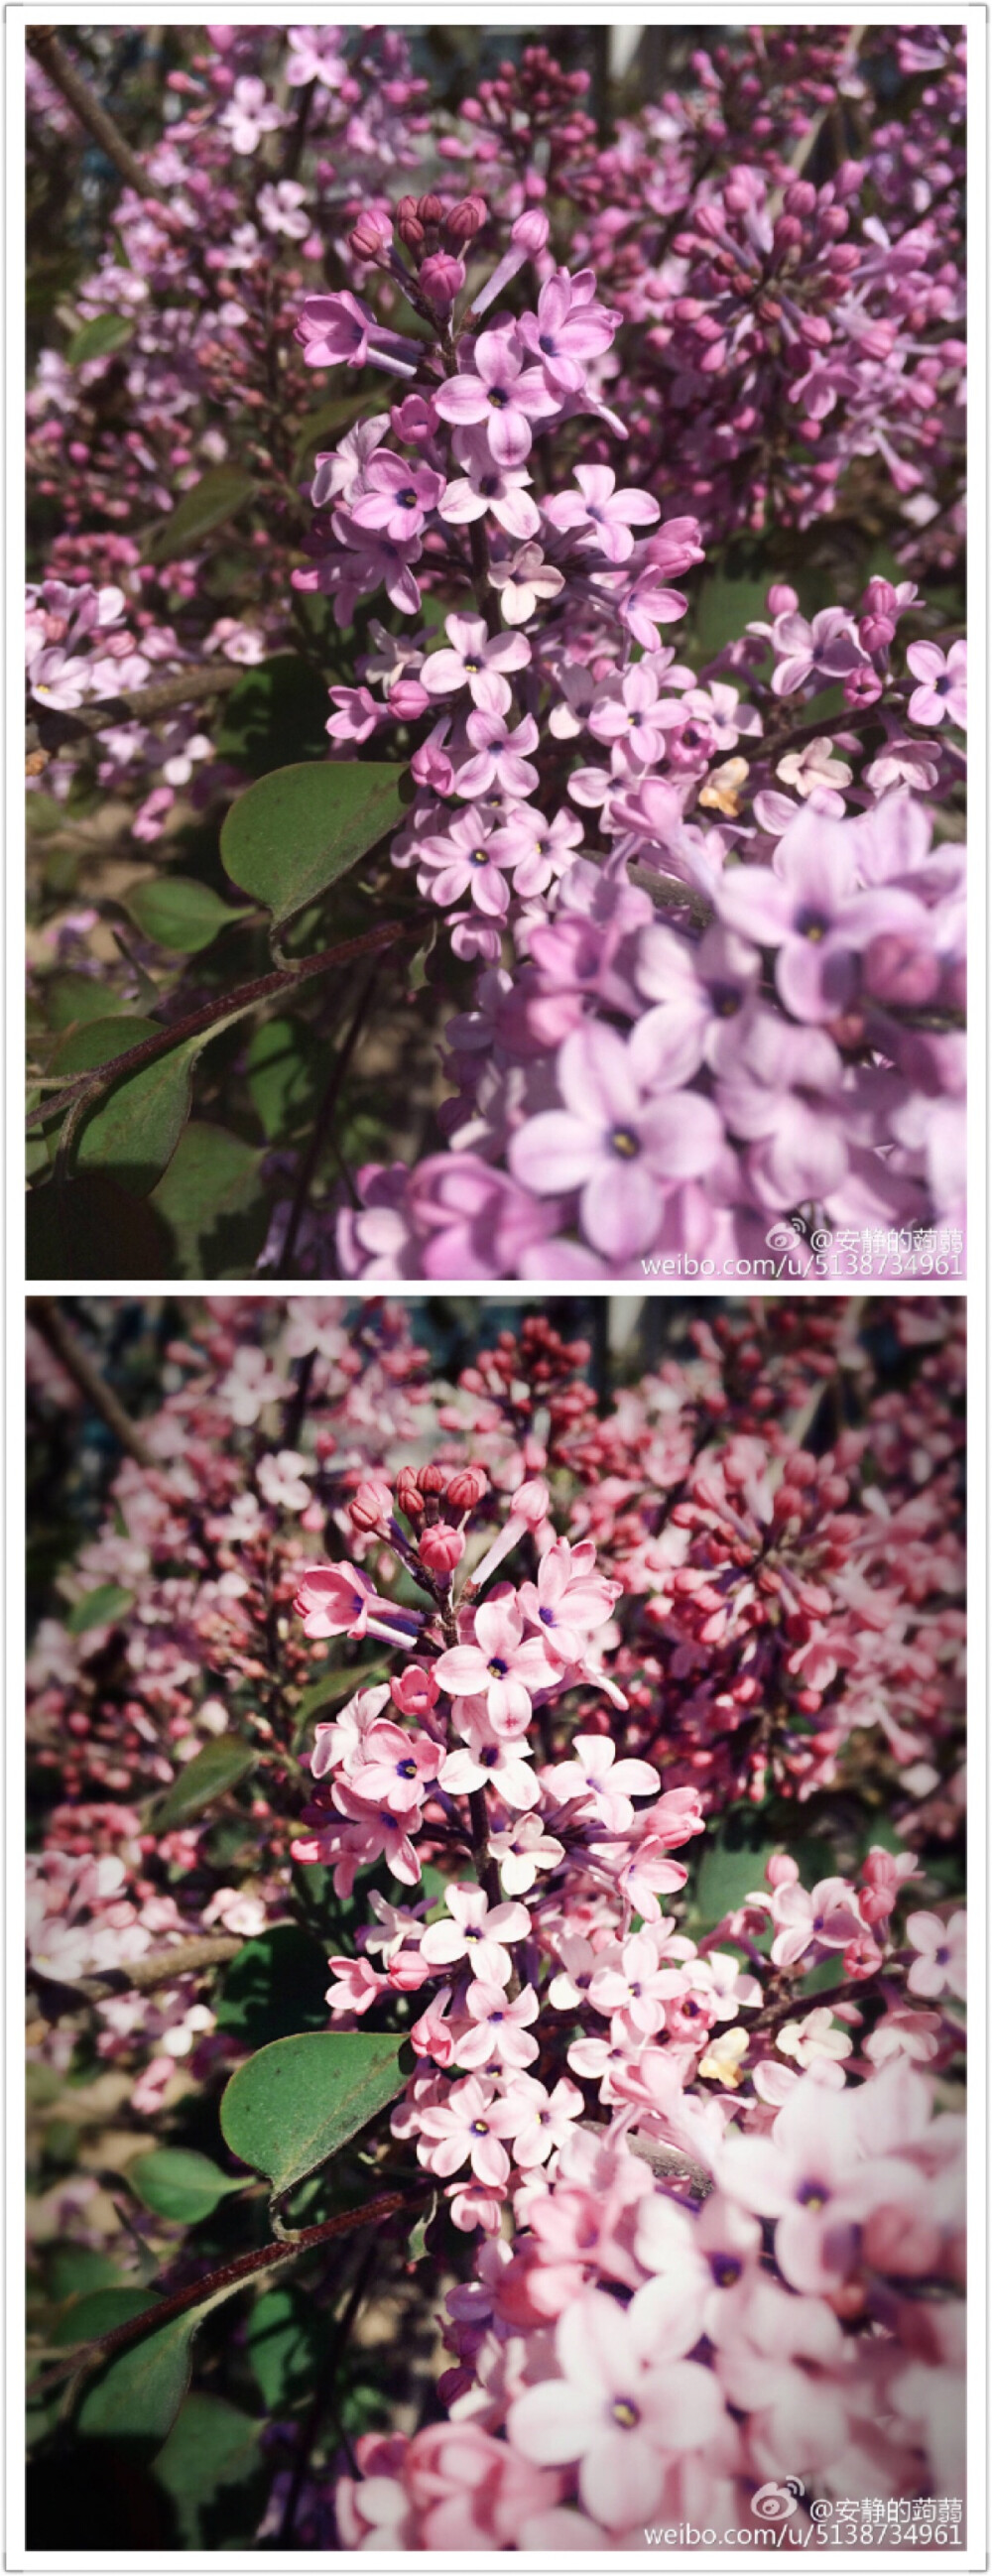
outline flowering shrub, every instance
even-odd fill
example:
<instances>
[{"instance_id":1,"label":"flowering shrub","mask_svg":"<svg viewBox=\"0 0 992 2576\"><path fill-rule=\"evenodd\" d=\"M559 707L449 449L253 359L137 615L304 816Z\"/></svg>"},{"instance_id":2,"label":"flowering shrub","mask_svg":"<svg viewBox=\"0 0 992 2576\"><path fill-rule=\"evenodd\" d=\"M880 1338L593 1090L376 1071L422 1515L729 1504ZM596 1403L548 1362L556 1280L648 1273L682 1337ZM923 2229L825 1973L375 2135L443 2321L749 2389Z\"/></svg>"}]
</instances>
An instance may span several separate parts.
<instances>
[{"instance_id":1,"label":"flowering shrub","mask_svg":"<svg viewBox=\"0 0 992 2576\"><path fill-rule=\"evenodd\" d=\"M775 28L674 45L674 82L602 131L587 110L588 72L531 43L442 102L397 30L241 28L192 30L166 79L170 119L140 158L110 129L121 178L104 241L56 311L72 335L40 347L29 399L29 455L39 528L29 601L30 813L39 861L33 1264L39 1276L92 1274L94 1235L136 1274L599 1278L676 1263L675 1275L800 1275L954 1277L964 1256L963 445L963 37L954 29ZM93 117L69 48L41 30L31 35L30 106Z\"/></svg>"},{"instance_id":2,"label":"flowering shrub","mask_svg":"<svg viewBox=\"0 0 992 2576\"><path fill-rule=\"evenodd\" d=\"M50 2538L55 2462L84 2475L97 2545L268 2541L347 2550L636 2550L652 2528L755 2533L767 2486L844 2515L864 2496L895 2523L918 2501L962 2538L964 1916L960 1902L964 1305L937 1299L654 1306L625 1367L594 1387L577 1301L496 1332L473 1313L451 1374L437 1361L435 1310L301 1297L55 1314L40 1300L29 1349L33 1441L79 1465L80 1333L118 1351L103 1422L128 1444L31 1644L30 2069L38 2532Z\"/></svg>"}]
</instances>

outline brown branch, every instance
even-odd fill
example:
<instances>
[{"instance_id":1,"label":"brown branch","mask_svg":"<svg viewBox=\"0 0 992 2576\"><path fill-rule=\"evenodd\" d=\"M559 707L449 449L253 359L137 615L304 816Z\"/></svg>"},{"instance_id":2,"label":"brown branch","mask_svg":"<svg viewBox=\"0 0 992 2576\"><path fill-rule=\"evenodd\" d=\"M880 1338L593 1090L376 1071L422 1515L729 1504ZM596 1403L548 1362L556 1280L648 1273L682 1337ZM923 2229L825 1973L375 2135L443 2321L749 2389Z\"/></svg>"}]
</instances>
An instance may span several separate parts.
<instances>
[{"instance_id":1,"label":"brown branch","mask_svg":"<svg viewBox=\"0 0 992 2576\"><path fill-rule=\"evenodd\" d=\"M330 1078L314 1119L309 1141L301 1159L283 1243L279 1268L273 1275L280 1278L290 1277L300 1227L323 1144L327 1139L342 1087L363 1028L375 987L377 972L375 965L359 994L348 1030L333 1063Z\"/></svg>"},{"instance_id":2,"label":"brown branch","mask_svg":"<svg viewBox=\"0 0 992 2576\"><path fill-rule=\"evenodd\" d=\"M26 747L30 757L40 746L56 752L129 721L151 720L186 704L228 693L246 676L246 666L224 663L189 668L140 690L128 691L109 699L102 699L77 710L39 709L36 720L27 724Z\"/></svg>"},{"instance_id":3,"label":"brown branch","mask_svg":"<svg viewBox=\"0 0 992 2576\"><path fill-rule=\"evenodd\" d=\"M139 195L163 204L163 192L131 150L113 117L106 110L68 56L55 29L46 27L31 27L26 32L27 46L80 121L127 184Z\"/></svg>"},{"instance_id":4,"label":"brown branch","mask_svg":"<svg viewBox=\"0 0 992 2576\"><path fill-rule=\"evenodd\" d=\"M152 1453L116 1395L106 1383L73 1327L54 1298L35 1296L28 1299L27 1314L56 1357L124 1449L140 1466L149 1467L154 1463Z\"/></svg>"},{"instance_id":5,"label":"brown branch","mask_svg":"<svg viewBox=\"0 0 992 2576\"><path fill-rule=\"evenodd\" d=\"M202 1973L235 1957L245 1945L241 1937L229 1934L193 1936L166 1949L154 1951L107 1972L74 1980L48 1977L44 1971L30 1963L28 1973L34 1983L50 1991L58 2001L60 2010L76 2005L98 2003L114 1995L131 1991L148 1992L183 1975Z\"/></svg>"},{"instance_id":6,"label":"brown branch","mask_svg":"<svg viewBox=\"0 0 992 2576\"><path fill-rule=\"evenodd\" d=\"M217 2291L229 2288L316 2246L348 2234L365 2225L380 2226L407 2204L409 2193L394 2191L296 2234L290 2240L273 2242L238 2257L162 2300L68 2356L66 2367L73 2369L103 2361L210 2298ZM430 2176L423 2176L423 2189L430 2187ZM44 2388L46 2379L35 2385Z\"/></svg>"},{"instance_id":7,"label":"brown branch","mask_svg":"<svg viewBox=\"0 0 992 2576\"><path fill-rule=\"evenodd\" d=\"M403 935L400 925L387 922L357 938L241 985L123 1052L102 1067L77 1077L28 1113L28 1129L59 1116L80 1101L95 1103L104 1093L177 1046L198 1035L208 1035L273 998L296 990L302 983L342 963L392 946Z\"/></svg>"}]
</instances>

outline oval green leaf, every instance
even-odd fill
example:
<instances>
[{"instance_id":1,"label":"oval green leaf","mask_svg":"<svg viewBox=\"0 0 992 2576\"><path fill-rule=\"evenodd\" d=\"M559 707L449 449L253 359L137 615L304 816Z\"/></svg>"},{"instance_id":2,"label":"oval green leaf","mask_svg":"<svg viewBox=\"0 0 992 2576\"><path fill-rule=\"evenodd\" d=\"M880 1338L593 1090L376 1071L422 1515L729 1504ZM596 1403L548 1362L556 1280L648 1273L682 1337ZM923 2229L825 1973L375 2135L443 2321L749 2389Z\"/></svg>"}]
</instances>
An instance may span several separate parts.
<instances>
[{"instance_id":1,"label":"oval green leaf","mask_svg":"<svg viewBox=\"0 0 992 2576\"><path fill-rule=\"evenodd\" d=\"M186 1765L155 1807L155 1828L158 1833L169 1830L200 1814L217 1798L252 1771L256 1760L254 1749L244 1738L230 1733L210 1740Z\"/></svg>"},{"instance_id":2,"label":"oval green leaf","mask_svg":"<svg viewBox=\"0 0 992 2576\"><path fill-rule=\"evenodd\" d=\"M267 2177L275 2195L281 2195L325 2163L403 2089L406 2043L394 2035L374 2033L308 2033L272 2042L234 2073L221 2100L220 2117L224 2140L235 2155Z\"/></svg>"},{"instance_id":3,"label":"oval green leaf","mask_svg":"<svg viewBox=\"0 0 992 2576\"><path fill-rule=\"evenodd\" d=\"M51 2329L50 2339L53 2345L62 2348L84 2343L103 2337L149 2308L150 2293L146 2286L112 2286L97 2289L72 2299Z\"/></svg>"},{"instance_id":4,"label":"oval green leaf","mask_svg":"<svg viewBox=\"0 0 992 2576\"><path fill-rule=\"evenodd\" d=\"M236 2281L111 2358L87 2386L77 2418L79 2431L87 2437L106 2438L153 2454L165 2439L185 2397L190 2380L192 2344L205 2315L243 2286Z\"/></svg>"},{"instance_id":5,"label":"oval green leaf","mask_svg":"<svg viewBox=\"0 0 992 2576\"><path fill-rule=\"evenodd\" d=\"M133 339L134 323L121 314L105 313L96 316L82 325L71 340L67 353L68 363L74 365L112 354L126 346Z\"/></svg>"},{"instance_id":6,"label":"oval green leaf","mask_svg":"<svg viewBox=\"0 0 992 2576\"><path fill-rule=\"evenodd\" d=\"M133 888L126 898L127 909L143 934L166 947L184 954L194 954L208 946L224 927L245 917L248 907L233 908L225 904L211 889L190 878L174 876L146 880Z\"/></svg>"},{"instance_id":7,"label":"oval green leaf","mask_svg":"<svg viewBox=\"0 0 992 2576\"><path fill-rule=\"evenodd\" d=\"M73 1606L66 1618L66 1626L73 1635L81 1634L93 1627L110 1623L122 1617L130 1610L135 1597L133 1592L112 1582L87 1591Z\"/></svg>"},{"instance_id":8,"label":"oval green leaf","mask_svg":"<svg viewBox=\"0 0 992 2576\"><path fill-rule=\"evenodd\" d=\"M192 2225L211 2215L225 2197L245 2190L244 2177L227 2177L211 2159L194 2150L158 2148L135 2159L128 2167L127 2179L134 2194L148 2210L169 2221Z\"/></svg>"},{"instance_id":9,"label":"oval green leaf","mask_svg":"<svg viewBox=\"0 0 992 2576\"><path fill-rule=\"evenodd\" d=\"M146 542L145 550L149 560L156 564L164 564L195 553L212 531L232 517L255 496L256 486L253 478L239 468L225 465L209 469L181 499L171 514Z\"/></svg>"},{"instance_id":10,"label":"oval green leaf","mask_svg":"<svg viewBox=\"0 0 992 2576\"><path fill-rule=\"evenodd\" d=\"M400 763L354 762L296 763L255 781L232 805L222 827L220 847L224 867L235 884L269 907L277 924L281 924L333 884L387 834L399 827L405 808L401 787L407 773Z\"/></svg>"}]
</instances>

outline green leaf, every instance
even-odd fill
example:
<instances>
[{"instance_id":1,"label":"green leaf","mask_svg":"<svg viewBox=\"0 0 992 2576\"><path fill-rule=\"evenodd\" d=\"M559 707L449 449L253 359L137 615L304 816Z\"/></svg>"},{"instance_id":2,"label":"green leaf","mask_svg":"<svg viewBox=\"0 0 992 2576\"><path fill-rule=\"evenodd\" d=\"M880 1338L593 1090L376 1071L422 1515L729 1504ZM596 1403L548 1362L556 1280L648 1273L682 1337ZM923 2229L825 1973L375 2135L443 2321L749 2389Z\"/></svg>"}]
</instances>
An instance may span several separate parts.
<instances>
[{"instance_id":1,"label":"green leaf","mask_svg":"<svg viewBox=\"0 0 992 2576\"><path fill-rule=\"evenodd\" d=\"M344 1672L337 1668L316 1679L304 1689L298 1701L294 1724L300 1731L323 1707L336 1705L347 1700L356 1692L381 1682L388 1677L389 1668L386 1664L371 1662L351 1668Z\"/></svg>"},{"instance_id":2,"label":"green leaf","mask_svg":"<svg viewBox=\"0 0 992 2576\"><path fill-rule=\"evenodd\" d=\"M264 2291L251 2313L246 2332L246 2347L251 2367L268 2412L280 2416L312 2395L314 2381L329 2340L326 2317L297 2286L288 2283Z\"/></svg>"},{"instance_id":3,"label":"green leaf","mask_svg":"<svg viewBox=\"0 0 992 2576\"><path fill-rule=\"evenodd\" d=\"M400 787L408 774L400 764L357 761L295 764L260 779L234 801L221 830L222 863L235 884L268 905L279 925L332 885L389 832L398 827L405 809Z\"/></svg>"},{"instance_id":4,"label":"green leaf","mask_svg":"<svg viewBox=\"0 0 992 2576\"><path fill-rule=\"evenodd\" d=\"M124 1189L110 1176L94 1170L83 1179L59 1187L49 1182L32 1188L26 1203L26 1269L30 1280L109 1279L117 1281L160 1278L170 1272L170 1242L164 1226L145 1201Z\"/></svg>"},{"instance_id":5,"label":"green leaf","mask_svg":"<svg viewBox=\"0 0 992 2576\"><path fill-rule=\"evenodd\" d=\"M124 1076L94 1107L79 1129L76 1156L78 1173L100 1171L141 1197L150 1192L172 1158L189 1113L193 1070L205 1046L243 1013L243 1008L217 1020L212 1028L189 1037L138 1070ZM161 1023L135 1017L98 1022L71 1032L58 1047L51 1070L65 1076L106 1065L148 1036L163 1036ZM107 1275L107 1265L96 1264L97 1275Z\"/></svg>"},{"instance_id":6,"label":"green leaf","mask_svg":"<svg viewBox=\"0 0 992 2576\"><path fill-rule=\"evenodd\" d=\"M329 1979L327 1948L297 1923L283 1922L246 1942L224 1971L222 1992L216 2008L218 2029L226 2031L254 2051L272 2042L308 2030L326 2030L328 2015L326 1996Z\"/></svg>"},{"instance_id":7,"label":"green leaf","mask_svg":"<svg viewBox=\"0 0 992 2576\"><path fill-rule=\"evenodd\" d=\"M327 680L313 663L299 654L283 652L247 669L224 703L213 737L219 757L232 760L253 779L292 763L327 758L326 722L330 711Z\"/></svg>"},{"instance_id":8,"label":"green leaf","mask_svg":"<svg viewBox=\"0 0 992 2576\"><path fill-rule=\"evenodd\" d=\"M249 2545L257 2533L270 2476L261 2454L262 2425L221 2398L196 2390L185 2399L167 2440L154 2463L154 2477L171 2502L176 2528L174 2534L163 2532L159 2544L205 2552Z\"/></svg>"},{"instance_id":9,"label":"green leaf","mask_svg":"<svg viewBox=\"0 0 992 2576\"><path fill-rule=\"evenodd\" d=\"M128 893L126 907L142 933L168 948L188 955L207 947L228 924L245 918L248 907L233 908L225 904L212 890L195 879L178 876L166 876L141 882Z\"/></svg>"},{"instance_id":10,"label":"green leaf","mask_svg":"<svg viewBox=\"0 0 992 2576\"><path fill-rule=\"evenodd\" d=\"M245 2190L244 2177L228 2177L206 2156L194 2150L162 2148L141 2155L128 2165L126 2181L146 2209L167 2220L192 2225L211 2215L225 2197Z\"/></svg>"},{"instance_id":11,"label":"green leaf","mask_svg":"<svg viewBox=\"0 0 992 2576\"><path fill-rule=\"evenodd\" d=\"M155 1830L163 1833L202 1813L216 1799L251 1772L256 1764L256 1752L242 1737L228 1733L210 1740L184 1767L155 1808Z\"/></svg>"},{"instance_id":12,"label":"green leaf","mask_svg":"<svg viewBox=\"0 0 992 2576\"><path fill-rule=\"evenodd\" d=\"M81 1024L88 1024L111 1015L128 1016L130 1006L125 1000L108 989L102 980L74 970L66 970L45 978L43 993L48 1028L59 1033Z\"/></svg>"},{"instance_id":13,"label":"green leaf","mask_svg":"<svg viewBox=\"0 0 992 2576\"><path fill-rule=\"evenodd\" d=\"M280 2040L256 2053L229 2081L220 2105L221 2128L232 2153L267 2177L274 2193L280 2196L326 2162L401 2091L406 2077L401 2060L407 2053L404 2042L386 2033L312 2033Z\"/></svg>"},{"instance_id":14,"label":"green leaf","mask_svg":"<svg viewBox=\"0 0 992 2576\"><path fill-rule=\"evenodd\" d=\"M27 831L38 837L47 837L59 831L65 831L69 820L64 803L44 790L35 789L26 794L25 806Z\"/></svg>"},{"instance_id":15,"label":"green leaf","mask_svg":"<svg viewBox=\"0 0 992 2576\"><path fill-rule=\"evenodd\" d=\"M262 1154L237 1135L208 1121L191 1119L184 1129L174 1153L149 1202L171 1226L176 1248L173 1275L183 1278L243 1278L251 1275L267 1234L268 1198L261 1184Z\"/></svg>"},{"instance_id":16,"label":"green leaf","mask_svg":"<svg viewBox=\"0 0 992 2576\"><path fill-rule=\"evenodd\" d=\"M154 2453L167 2436L188 2389L193 2341L207 2313L242 2287L236 2281L111 2358L86 2387L77 2419L79 2433L87 2437L104 2438Z\"/></svg>"},{"instance_id":17,"label":"green leaf","mask_svg":"<svg viewBox=\"0 0 992 2576\"><path fill-rule=\"evenodd\" d=\"M184 494L171 514L144 544L145 555L153 564L161 565L196 553L213 530L231 518L255 497L256 486L252 477L239 468L222 464L205 472L194 486Z\"/></svg>"},{"instance_id":18,"label":"green leaf","mask_svg":"<svg viewBox=\"0 0 992 2576\"><path fill-rule=\"evenodd\" d=\"M97 2289L124 2286L119 2268L103 2253L95 2248L77 2245L69 2240L62 2240L45 2249L44 2256L45 2283L49 2298L57 2304Z\"/></svg>"},{"instance_id":19,"label":"green leaf","mask_svg":"<svg viewBox=\"0 0 992 2576\"><path fill-rule=\"evenodd\" d=\"M75 1635L83 1633L93 1627L113 1622L123 1617L132 1607L135 1596L133 1592L112 1582L99 1586L83 1595L68 1612L65 1623L70 1632Z\"/></svg>"},{"instance_id":20,"label":"green leaf","mask_svg":"<svg viewBox=\"0 0 992 2576\"><path fill-rule=\"evenodd\" d=\"M123 315L108 312L96 316L82 325L71 340L67 353L68 364L73 365L112 354L126 346L134 335L134 322Z\"/></svg>"},{"instance_id":21,"label":"green leaf","mask_svg":"<svg viewBox=\"0 0 992 2576\"><path fill-rule=\"evenodd\" d=\"M149 2292L146 2286L107 2286L73 2298L51 2330L50 2340L55 2346L64 2347L84 2343L107 2335L117 2327L149 2309Z\"/></svg>"}]
</instances>

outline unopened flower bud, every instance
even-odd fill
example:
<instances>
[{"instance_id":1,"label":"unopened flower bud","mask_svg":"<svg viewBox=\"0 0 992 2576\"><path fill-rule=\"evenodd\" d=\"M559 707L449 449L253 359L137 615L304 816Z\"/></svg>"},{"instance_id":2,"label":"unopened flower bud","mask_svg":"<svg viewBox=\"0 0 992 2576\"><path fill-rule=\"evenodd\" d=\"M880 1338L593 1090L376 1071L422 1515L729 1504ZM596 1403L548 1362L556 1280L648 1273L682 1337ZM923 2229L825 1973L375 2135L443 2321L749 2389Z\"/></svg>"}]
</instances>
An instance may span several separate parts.
<instances>
[{"instance_id":1,"label":"unopened flower bud","mask_svg":"<svg viewBox=\"0 0 992 2576\"><path fill-rule=\"evenodd\" d=\"M422 1495L430 1497L440 1496L446 1493L449 1483L450 1471L439 1463L431 1461L416 1471L417 1483Z\"/></svg>"},{"instance_id":2,"label":"unopened flower bud","mask_svg":"<svg viewBox=\"0 0 992 2576\"><path fill-rule=\"evenodd\" d=\"M511 1507L513 1517L524 1522L531 1531L538 1529L548 1516L550 1508L550 1496L548 1486L542 1478L536 1478L523 1483L513 1495Z\"/></svg>"},{"instance_id":3,"label":"unopened flower bud","mask_svg":"<svg viewBox=\"0 0 992 2576\"><path fill-rule=\"evenodd\" d=\"M425 226L438 226L444 221L445 211L442 202L434 193L428 193L417 200L416 211L420 223Z\"/></svg>"},{"instance_id":4,"label":"unopened flower bud","mask_svg":"<svg viewBox=\"0 0 992 2576\"><path fill-rule=\"evenodd\" d=\"M392 1677L390 1688L394 1704L405 1717L426 1717L436 1703L439 1695L439 1687L431 1669L410 1664L401 1675Z\"/></svg>"},{"instance_id":5,"label":"unopened flower bud","mask_svg":"<svg viewBox=\"0 0 992 2576\"><path fill-rule=\"evenodd\" d=\"M407 678L397 682L389 693L388 704L390 713L400 719L412 721L420 717L426 710L431 702L427 692L418 680Z\"/></svg>"},{"instance_id":6,"label":"unopened flower bud","mask_svg":"<svg viewBox=\"0 0 992 2576\"><path fill-rule=\"evenodd\" d=\"M798 595L791 585L781 582L771 584L767 594L767 606L769 614L772 618L794 613L799 607Z\"/></svg>"},{"instance_id":7,"label":"unopened flower bud","mask_svg":"<svg viewBox=\"0 0 992 2576\"><path fill-rule=\"evenodd\" d=\"M465 1513L475 1508L486 1491L489 1481L487 1471L480 1466L469 1465L456 1471L448 1484L447 1497L449 1506L458 1512Z\"/></svg>"},{"instance_id":8,"label":"unopened flower bud","mask_svg":"<svg viewBox=\"0 0 992 2576\"><path fill-rule=\"evenodd\" d=\"M511 228L511 239L516 248L522 248L531 258L539 255L546 247L550 232L550 223L547 214L542 209L534 208L526 211L517 218Z\"/></svg>"},{"instance_id":9,"label":"unopened flower bud","mask_svg":"<svg viewBox=\"0 0 992 2576\"><path fill-rule=\"evenodd\" d=\"M865 950L863 961L863 980L866 991L876 1000L893 1006L920 1007L932 1000L940 983L939 961L914 933L893 930L878 933Z\"/></svg>"},{"instance_id":10,"label":"unopened flower bud","mask_svg":"<svg viewBox=\"0 0 992 2576\"><path fill-rule=\"evenodd\" d=\"M418 1553L427 1570L436 1575L449 1575L465 1553L465 1540L461 1533L443 1524L424 1530L418 1542Z\"/></svg>"},{"instance_id":11,"label":"unopened flower bud","mask_svg":"<svg viewBox=\"0 0 992 2576\"><path fill-rule=\"evenodd\" d=\"M397 223L397 232L401 242L406 249L415 254L421 250L426 238L425 231L415 214L398 218Z\"/></svg>"},{"instance_id":12,"label":"unopened flower bud","mask_svg":"<svg viewBox=\"0 0 992 2576\"><path fill-rule=\"evenodd\" d=\"M766 1864L765 1873L766 1881L773 1889L798 1883L799 1875L798 1865L790 1855L783 1853L777 1853L770 1856Z\"/></svg>"},{"instance_id":13,"label":"unopened flower bud","mask_svg":"<svg viewBox=\"0 0 992 2576\"><path fill-rule=\"evenodd\" d=\"M368 1478L360 1483L349 1505L349 1516L353 1527L359 1534L370 1535L388 1524L392 1509L392 1494L389 1486L383 1480Z\"/></svg>"},{"instance_id":14,"label":"unopened flower bud","mask_svg":"<svg viewBox=\"0 0 992 2576\"><path fill-rule=\"evenodd\" d=\"M473 239L488 219L488 208L484 199L477 195L471 195L459 201L444 217L444 231L450 241L461 244Z\"/></svg>"},{"instance_id":15,"label":"unopened flower bud","mask_svg":"<svg viewBox=\"0 0 992 2576\"><path fill-rule=\"evenodd\" d=\"M416 1522L423 1518L424 1504L417 1480L416 1472L412 1467L404 1466L399 1473L396 1484L396 1505L407 1519Z\"/></svg>"},{"instance_id":16,"label":"unopened flower bud","mask_svg":"<svg viewBox=\"0 0 992 2576\"><path fill-rule=\"evenodd\" d=\"M359 219L349 236L349 247L357 258L369 261L378 261L388 249L391 238L391 229L381 218L371 213L365 213Z\"/></svg>"},{"instance_id":17,"label":"unopened flower bud","mask_svg":"<svg viewBox=\"0 0 992 2576\"><path fill-rule=\"evenodd\" d=\"M448 251L438 250L425 259L420 270L421 287L436 311L448 312L466 282L465 263Z\"/></svg>"},{"instance_id":18,"label":"unopened flower bud","mask_svg":"<svg viewBox=\"0 0 992 2576\"><path fill-rule=\"evenodd\" d=\"M894 640L895 628L889 617L871 615L859 620L859 639L865 650L870 653L886 651Z\"/></svg>"}]
</instances>

